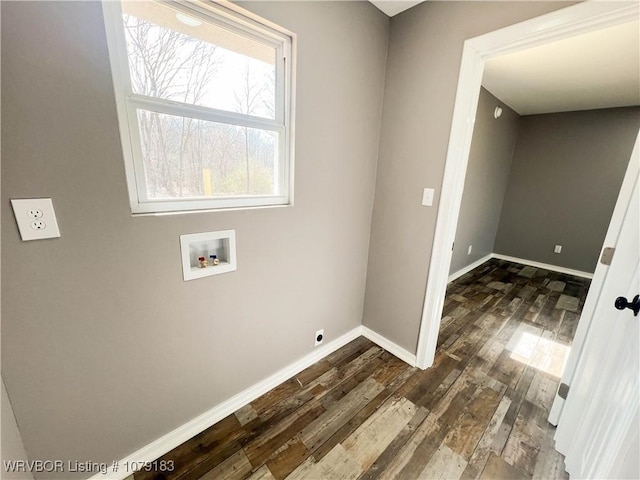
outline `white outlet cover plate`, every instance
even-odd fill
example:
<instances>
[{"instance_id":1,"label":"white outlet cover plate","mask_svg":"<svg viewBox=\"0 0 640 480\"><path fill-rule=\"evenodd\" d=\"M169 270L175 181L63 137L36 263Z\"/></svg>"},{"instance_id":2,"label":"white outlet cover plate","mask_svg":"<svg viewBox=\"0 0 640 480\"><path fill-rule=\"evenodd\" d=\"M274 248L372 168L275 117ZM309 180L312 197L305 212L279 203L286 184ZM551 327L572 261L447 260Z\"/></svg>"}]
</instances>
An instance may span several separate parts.
<instances>
[{"instance_id":1,"label":"white outlet cover plate","mask_svg":"<svg viewBox=\"0 0 640 480\"><path fill-rule=\"evenodd\" d=\"M11 199L12 206L22 240L26 241L61 237L57 221L51 198L38 198L34 199ZM35 228L31 225L37 223L39 227L44 224L44 228Z\"/></svg>"},{"instance_id":2,"label":"white outlet cover plate","mask_svg":"<svg viewBox=\"0 0 640 480\"><path fill-rule=\"evenodd\" d=\"M434 189L432 188L424 188L422 201L422 205L425 206L431 206L433 205L434 193Z\"/></svg>"}]
</instances>

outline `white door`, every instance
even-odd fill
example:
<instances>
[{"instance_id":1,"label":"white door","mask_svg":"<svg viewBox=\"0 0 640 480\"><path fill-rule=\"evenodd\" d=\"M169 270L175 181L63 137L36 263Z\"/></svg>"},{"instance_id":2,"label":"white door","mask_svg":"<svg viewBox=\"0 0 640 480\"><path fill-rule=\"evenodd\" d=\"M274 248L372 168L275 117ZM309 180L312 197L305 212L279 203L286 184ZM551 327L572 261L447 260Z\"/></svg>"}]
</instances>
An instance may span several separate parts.
<instances>
[{"instance_id":1,"label":"white door","mask_svg":"<svg viewBox=\"0 0 640 480\"><path fill-rule=\"evenodd\" d=\"M640 403L640 315L636 317L631 309L618 310L614 306L617 297L625 297L630 301L640 293L640 205L639 176L635 165L638 153L637 142L628 173L632 178L624 178L633 193L623 204L624 217L609 270L595 307L594 312L556 432L556 446L566 457L566 469L573 478L640 478L640 464L638 458L638 414Z\"/></svg>"}]
</instances>

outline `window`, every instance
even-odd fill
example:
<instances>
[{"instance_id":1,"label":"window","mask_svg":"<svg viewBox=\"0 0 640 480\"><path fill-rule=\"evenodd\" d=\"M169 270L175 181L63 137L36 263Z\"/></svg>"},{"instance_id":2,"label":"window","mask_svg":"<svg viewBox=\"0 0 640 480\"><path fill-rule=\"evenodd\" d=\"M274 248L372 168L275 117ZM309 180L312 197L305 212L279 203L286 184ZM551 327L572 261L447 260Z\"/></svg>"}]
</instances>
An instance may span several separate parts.
<instances>
[{"instance_id":1,"label":"window","mask_svg":"<svg viewBox=\"0 0 640 480\"><path fill-rule=\"evenodd\" d=\"M147 1L114 2L104 1L103 5L132 213L144 213L291 204L292 112L291 36L212 2L160 2Z\"/></svg>"}]
</instances>

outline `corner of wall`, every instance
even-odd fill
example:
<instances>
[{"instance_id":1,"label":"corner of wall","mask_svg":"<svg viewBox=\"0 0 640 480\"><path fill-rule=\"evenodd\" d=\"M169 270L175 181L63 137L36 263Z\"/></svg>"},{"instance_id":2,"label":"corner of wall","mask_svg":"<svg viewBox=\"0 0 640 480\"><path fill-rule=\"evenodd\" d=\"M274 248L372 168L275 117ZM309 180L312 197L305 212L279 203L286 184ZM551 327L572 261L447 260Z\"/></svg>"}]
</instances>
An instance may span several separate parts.
<instances>
[{"instance_id":1,"label":"corner of wall","mask_svg":"<svg viewBox=\"0 0 640 480\"><path fill-rule=\"evenodd\" d=\"M33 480L33 474L26 468L23 469L18 466L23 462L27 462L28 458L23 444L19 428L16 421L8 394L4 383L4 379L1 379L1 416L2 418L0 435L1 439L1 455L3 464L0 477L14 480ZM11 467L7 468L11 462L14 465L13 472Z\"/></svg>"}]
</instances>

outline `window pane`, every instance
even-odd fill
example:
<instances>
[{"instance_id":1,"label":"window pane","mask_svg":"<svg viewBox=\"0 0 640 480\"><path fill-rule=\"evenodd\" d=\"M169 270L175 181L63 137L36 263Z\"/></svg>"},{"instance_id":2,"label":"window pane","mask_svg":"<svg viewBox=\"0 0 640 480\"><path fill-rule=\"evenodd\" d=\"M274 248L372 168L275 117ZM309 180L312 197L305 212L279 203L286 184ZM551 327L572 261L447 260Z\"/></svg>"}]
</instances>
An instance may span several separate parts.
<instances>
[{"instance_id":1,"label":"window pane","mask_svg":"<svg viewBox=\"0 0 640 480\"><path fill-rule=\"evenodd\" d=\"M138 109L138 118L141 140L147 193L149 200L279 194L277 183L277 171L279 134L275 132L157 113Z\"/></svg>"},{"instance_id":2,"label":"window pane","mask_svg":"<svg viewBox=\"0 0 640 480\"><path fill-rule=\"evenodd\" d=\"M123 18L133 93L137 94L267 118L275 119L275 77L276 49L272 47L155 2L123 2Z\"/></svg>"}]
</instances>

